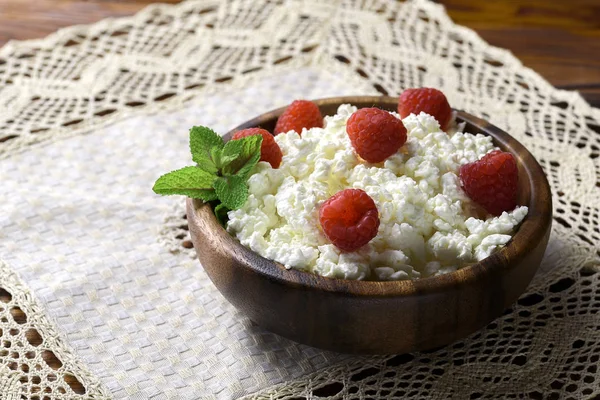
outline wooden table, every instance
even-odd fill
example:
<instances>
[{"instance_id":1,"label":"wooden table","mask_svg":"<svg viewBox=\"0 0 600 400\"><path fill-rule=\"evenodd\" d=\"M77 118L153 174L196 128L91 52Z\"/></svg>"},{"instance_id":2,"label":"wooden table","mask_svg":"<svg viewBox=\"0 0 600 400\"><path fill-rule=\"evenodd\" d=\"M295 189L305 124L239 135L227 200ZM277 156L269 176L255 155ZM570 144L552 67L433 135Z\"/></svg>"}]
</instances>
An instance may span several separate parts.
<instances>
[{"instance_id":1,"label":"wooden table","mask_svg":"<svg viewBox=\"0 0 600 400\"><path fill-rule=\"evenodd\" d=\"M600 0L507 0L489 1L467 0L441 0L454 21L477 31L490 44L511 50L525 65L535 70L557 87L567 89L578 90L592 104L600 108ZM119 17L133 14L154 0L0 0L0 46L13 39L20 40L44 37L59 28L75 24L87 24L109 17ZM178 3L180 0L162 0L167 3Z\"/></svg>"}]
</instances>

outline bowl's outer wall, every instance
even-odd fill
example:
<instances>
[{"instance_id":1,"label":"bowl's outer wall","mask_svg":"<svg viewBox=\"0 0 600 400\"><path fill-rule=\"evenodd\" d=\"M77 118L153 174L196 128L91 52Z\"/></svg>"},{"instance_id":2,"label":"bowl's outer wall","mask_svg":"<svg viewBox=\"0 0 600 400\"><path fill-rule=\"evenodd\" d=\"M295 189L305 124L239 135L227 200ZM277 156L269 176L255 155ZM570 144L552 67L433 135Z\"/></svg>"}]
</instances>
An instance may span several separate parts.
<instances>
[{"instance_id":1,"label":"bowl's outer wall","mask_svg":"<svg viewBox=\"0 0 600 400\"><path fill-rule=\"evenodd\" d=\"M519 160L520 187L519 204L529 205L529 215L507 246L478 264L441 277L399 282L363 282L329 279L295 270L285 270L281 265L265 259L243 246L218 224L209 206L187 199L187 215L193 242L201 263L215 285L226 298L252 320L270 331L299 342L334 351L370 354L395 354L443 346L478 330L497 317L518 298L528 285L540 264L548 241L551 223L551 201L548 183L539 165L521 145L505 133L483 121L460 112L458 118L467 122L467 132L484 132L493 136L497 145L506 151L511 151ZM350 103L361 107L376 106L392 111L396 108L395 98L357 97L317 101L324 115L334 114L339 104ZM273 129L278 110L237 128L257 126Z\"/></svg>"}]
</instances>

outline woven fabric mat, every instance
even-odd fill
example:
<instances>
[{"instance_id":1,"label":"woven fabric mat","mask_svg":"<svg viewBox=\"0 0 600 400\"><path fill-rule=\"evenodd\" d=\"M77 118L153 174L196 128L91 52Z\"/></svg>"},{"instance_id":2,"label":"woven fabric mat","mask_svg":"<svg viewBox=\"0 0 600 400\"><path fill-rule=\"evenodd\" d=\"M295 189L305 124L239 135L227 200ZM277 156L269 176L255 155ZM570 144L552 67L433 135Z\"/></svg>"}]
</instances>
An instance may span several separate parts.
<instances>
[{"instance_id":1,"label":"woven fabric mat","mask_svg":"<svg viewBox=\"0 0 600 400\"><path fill-rule=\"evenodd\" d=\"M506 51L489 46L472 31L452 24L442 7L424 0L399 3L384 1L231 1L191 0L176 6L154 5L133 17L63 30L43 40L9 44L0 50L0 197L0 366L0 392L7 398L223 399L378 398L500 399L513 398L579 399L600 394L598 363L600 359L600 205L600 110L591 108L577 93L557 90ZM396 95L405 87L434 86L444 90L453 106L482 117L511 133L535 155L549 177L554 201L554 228L542 267L525 294L505 314L479 332L441 350L395 356L358 357L326 352L292 342L260 329L235 310L215 289L188 247L182 199L156 197L149 191L157 175L189 163L186 132L191 125L206 124L222 133L257 114L301 98L380 93Z\"/></svg>"}]
</instances>

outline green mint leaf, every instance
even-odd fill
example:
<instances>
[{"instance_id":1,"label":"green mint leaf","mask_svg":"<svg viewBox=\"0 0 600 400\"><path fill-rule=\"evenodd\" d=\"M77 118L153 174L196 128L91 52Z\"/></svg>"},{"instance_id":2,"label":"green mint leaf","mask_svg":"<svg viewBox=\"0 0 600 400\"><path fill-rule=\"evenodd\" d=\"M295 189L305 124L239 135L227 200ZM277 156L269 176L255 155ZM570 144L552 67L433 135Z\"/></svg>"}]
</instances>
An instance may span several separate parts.
<instances>
[{"instance_id":1,"label":"green mint leaf","mask_svg":"<svg viewBox=\"0 0 600 400\"><path fill-rule=\"evenodd\" d=\"M215 190L213 189L209 189L205 190L203 189L194 190L194 191L189 193L191 194L186 196L188 196L188 197L200 199L204 201L204 202L208 202L213 201L218 199L218 197Z\"/></svg>"},{"instance_id":2,"label":"green mint leaf","mask_svg":"<svg viewBox=\"0 0 600 400\"><path fill-rule=\"evenodd\" d=\"M205 159L207 160L201 160L197 161L197 166L203 170L211 174L216 176L218 169L214 162L210 159Z\"/></svg>"},{"instance_id":3,"label":"green mint leaf","mask_svg":"<svg viewBox=\"0 0 600 400\"><path fill-rule=\"evenodd\" d=\"M219 223L224 227L226 226L226 223L228 219L227 213L230 211L224 204L220 203L215 207L214 212L215 215Z\"/></svg>"},{"instance_id":4,"label":"green mint leaf","mask_svg":"<svg viewBox=\"0 0 600 400\"><path fill-rule=\"evenodd\" d=\"M216 180L216 176L198 167L190 166L165 174L158 178L154 185L153 190L155 193L163 195L183 195L194 198L198 198L207 201L211 201L217 198L216 192L213 188L213 184Z\"/></svg>"},{"instance_id":5,"label":"green mint leaf","mask_svg":"<svg viewBox=\"0 0 600 400\"><path fill-rule=\"evenodd\" d=\"M249 194L248 191L248 187L245 179L237 175L230 175L232 176L219 177L214 182L214 187L219 200L221 201L224 206L232 210L238 209L243 206L247 199Z\"/></svg>"},{"instance_id":6,"label":"green mint leaf","mask_svg":"<svg viewBox=\"0 0 600 400\"><path fill-rule=\"evenodd\" d=\"M210 151L210 155L212 160L216 166L216 167L219 171L222 168L221 161L222 148L213 147Z\"/></svg>"},{"instance_id":7,"label":"green mint leaf","mask_svg":"<svg viewBox=\"0 0 600 400\"><path fill-rule=\"evenodd\" d=\"M197 163L199 167L210 173L217 173L218 163L213 159L211 151L215 148L221 150L224 146L223 139L215 132L209 128L201 126L194 126L190 131L190 149L193 161Z\"/></svg>"},{"instance_id":8,"label":"green mint leaf","mask_svg":"<svg viewBox=\"0 0 600 400\"><path fill-rule=\"evenodd\" d=\"M242 152L244 147L244 142L241 140L229 140L225 145L222 151L221 158L221 166L224 167L230 163L238 158Z\"/></svg>"},{"instance_id":9,"label":"green mint leaf","mask_svg":"<svg viewBox=\"0 0 600 400\"><path fill-rule=\"evenodd\" d=\"M230 145L232 153L239 148L239 155L233 160L223 167L223 175L236 175L240 177L244 180L247 179L254 166L258 163L261 154L260 152L262 141L262 136L258 135L252 135L232 142L239 142L239 144Z\"/></svg>"}]
</instances>

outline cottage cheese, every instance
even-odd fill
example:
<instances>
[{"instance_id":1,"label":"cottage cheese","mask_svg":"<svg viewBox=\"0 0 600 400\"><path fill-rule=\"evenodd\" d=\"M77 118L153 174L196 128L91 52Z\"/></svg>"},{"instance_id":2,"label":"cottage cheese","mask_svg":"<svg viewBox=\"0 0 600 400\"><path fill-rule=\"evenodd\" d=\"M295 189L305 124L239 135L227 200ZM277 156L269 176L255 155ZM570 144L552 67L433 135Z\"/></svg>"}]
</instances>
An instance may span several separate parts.
<instances>
[{"instance_id":1,"label":"cottage cheese","mask_svg":"<svg viewBox=\"0 0 600 400\"><path fill-rule=\"evenodd\" d=\"M527 214L527 207L523 206L495 218L477 219L478 209L462 191L457 173L460 165L477 160L494 148L490 137L458 132L450 135L441 131L438 122L428 114L411 115L403 120L408 133L407 143L396 153L381 164L367 164L357 158L345 130L346 122L356 108L349 105L341 105L336 115L325 118L325 128L303 129L302 136L293 131L275 136L284 155L279 169L272 169L268 163L260 162L249 180L249 198L243 208L229 212L228 231L252 250L267 258L280 262L288 268L296 268L329 277L356 279L394 280L413 279L447 273L479 261L509 241L514 229ZM361 188L372 197L380 213L380 226L377 236L359 250L348 253L342 252L329 242L320 229L318 215L319 205L344 188Z\"/></svg>"}]
</instances>

